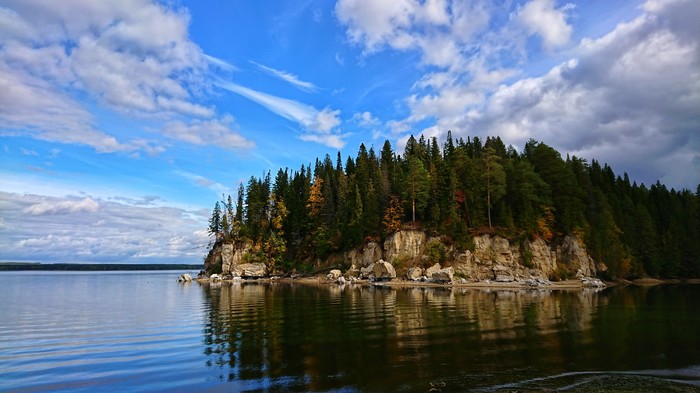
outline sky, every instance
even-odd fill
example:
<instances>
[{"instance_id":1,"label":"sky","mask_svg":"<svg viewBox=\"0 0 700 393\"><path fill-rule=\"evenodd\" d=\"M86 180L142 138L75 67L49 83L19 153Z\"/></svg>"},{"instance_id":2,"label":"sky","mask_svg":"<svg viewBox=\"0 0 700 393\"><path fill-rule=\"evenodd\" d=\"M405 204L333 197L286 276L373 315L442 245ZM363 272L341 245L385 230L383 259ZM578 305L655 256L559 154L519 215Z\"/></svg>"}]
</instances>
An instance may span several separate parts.
<instances>
[{"instance_id":1,"label":"sky","mask_svg":"<svg viewBox=\"0 0 700 393\"><path fill-rule=\"evenodd\" d=\"M400 152L410 135L436 137L442 143L449 129L456 138L497 136L520 151L531 137L570 155L609 164L617 174L628 173L631 180L649 185L659 181L670 188L695 190L700 182L700 2L696 0L605 1L359 0L318 1L112 0L0 0L0 260L54 262L201 263L209 240L206 230L212 207L224 195L235 195L240 182L288 167L293 171L327 155L356 156L360 144L380 150L386 139Z\"/></svg>"}]
</instances>

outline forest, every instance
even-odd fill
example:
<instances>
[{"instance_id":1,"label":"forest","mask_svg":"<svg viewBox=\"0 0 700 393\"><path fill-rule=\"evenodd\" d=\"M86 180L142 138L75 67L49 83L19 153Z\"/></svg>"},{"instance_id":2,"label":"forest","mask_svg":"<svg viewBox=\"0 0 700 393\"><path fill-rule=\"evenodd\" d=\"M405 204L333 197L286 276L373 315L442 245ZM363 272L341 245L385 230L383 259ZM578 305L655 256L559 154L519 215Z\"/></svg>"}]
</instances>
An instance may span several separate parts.
<instances>
[{"instance_id":1,"label":"forest","mask_svg":"<svg viewBox=\"0 0 700 393\"><path fill-rule=\"evenodd\" d=\"M209 232L217 242L253 245L252 258L279 272L308 268L310 261L327 258L331 254L361 246L367 241L381 241L400 229L413 228L423 230L460 250L469 249L473 235L488 233L503 236L512 241L538 237L555 244L566 235L574 234L582 241L595 261L606 264L605 279L642 277L681 278L700 277L700 184L695 191L669 189L658 181L650 186L631 181L627 174L618 175L606 164L568 156L564 159L558 151L542 142L529 140L520 153L512 146L506 147L499 137L454 139L449 131L442 148L436 138L410 137L402 154L394 151L388 140L378 153L362 144L355 158L348 156L344 161L338 152L335 162L329 155L297 170L279 169L272 179L270 171L259 177L252 176L246 185L240 184L235 202L229 194L216 202L209 223Z\"/></svg>"}]
</instances>

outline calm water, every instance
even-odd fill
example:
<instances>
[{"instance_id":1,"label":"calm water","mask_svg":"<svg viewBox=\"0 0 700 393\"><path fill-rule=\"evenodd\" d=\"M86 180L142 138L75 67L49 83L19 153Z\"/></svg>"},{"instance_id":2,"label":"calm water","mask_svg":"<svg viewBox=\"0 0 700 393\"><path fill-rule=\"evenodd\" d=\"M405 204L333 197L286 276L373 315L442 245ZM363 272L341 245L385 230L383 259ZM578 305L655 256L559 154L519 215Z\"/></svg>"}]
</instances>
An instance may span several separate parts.
<instances>
[{"instance_id":1,"label":"calm water","mask_svg":"<svg viewBox=\"0 0 700 393\"><path fill-rule=\"evenodd\" d=\"M317 287L283 284L258 284L208 285L175 283L179 272L0 272L0 391L370 391L429 391L433 386L445 391L480 391L585 387L586 383L606 375L644 375L665 380L682 380L687 389L700 389L700 285L614 288L598 292L501 291L362 287Z\"/></svg>"}]
</instances>

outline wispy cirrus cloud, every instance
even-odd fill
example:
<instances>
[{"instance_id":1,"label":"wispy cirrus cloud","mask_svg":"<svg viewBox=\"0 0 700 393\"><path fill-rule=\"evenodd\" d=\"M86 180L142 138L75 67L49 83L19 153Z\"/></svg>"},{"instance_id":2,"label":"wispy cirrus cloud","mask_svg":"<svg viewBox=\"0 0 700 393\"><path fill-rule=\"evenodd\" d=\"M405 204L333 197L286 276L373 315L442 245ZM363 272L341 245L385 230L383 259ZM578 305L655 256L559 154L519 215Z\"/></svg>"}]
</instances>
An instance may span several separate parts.
<instances>
[{"instance_id":1,"label":"wispy cirrus cloud","mask_svg":"<svg viewBox=\"0 0 700 393\"><path fill-rule=\"evenodd\" d=\"M300 136L301 140L314 142L335 148L342 148L345 144L344 138L347 134L341 134L337 129L341 122L339 116L341 111L328 108L319 110L310 105L293 100L272 95L248 88L219 78L214 82L216 86L242 96L263 106L272 112L301 126L305 132Z\"/></svg>"},{"instance_id":2,"label":"wispy cirrus cloud","mask_svg":"<svg viewBox=\"0 0 700 393\"><path fill-rule=\"evenodd\" d=\"M285 71L279 70L251 61L251 63L255 65L262 70L267 73L292 85L297 88L301 90L309 93L318 91L320 89L311 82L304 81L299 79L297 75L292 74Z\"/></svg>"}]
</instances>

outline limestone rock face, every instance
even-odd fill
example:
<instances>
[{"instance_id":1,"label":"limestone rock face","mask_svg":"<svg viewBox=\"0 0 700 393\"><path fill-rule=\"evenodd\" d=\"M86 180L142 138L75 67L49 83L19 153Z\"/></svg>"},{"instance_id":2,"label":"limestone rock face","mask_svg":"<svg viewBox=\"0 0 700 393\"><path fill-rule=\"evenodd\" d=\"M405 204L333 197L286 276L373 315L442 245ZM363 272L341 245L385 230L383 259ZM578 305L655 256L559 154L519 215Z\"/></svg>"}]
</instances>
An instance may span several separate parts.
<instances>
[{"instance_id":1,"label":"limestone rock face","mask_svg":"<svg viewBox=\"0 0 700 393\"><path fill-rule=\"evenodd\" d=\"M525 242L525 246L532 256L531 263L535 269L539 270L544 277L550 277L557 268L557 263L556 254L547 244L543 239L538 238L533 241Z\"/></svg>"},{"instance_id":2,"label":"limestone rock face","mask_svg":"<svg viewBox=\"0 0 700 393\"><path fill-rule=\"evenodd\" d=\"M375 279L382 280L391 279L396 278L396 272L394 268L390 263L381 260L373 265L373 271Z\"/></svg>"},{"instance_id":3,"label":"limestone rock face","mask_svg":"<svg viewBox=\"0 0 700 393\"><path fill-rule=\"evenodd\" d=\"M240 264L235 266L231 272L234 277L251 278L259 278L267 276L267 266L263 263L248 263L244 264Z\"/></svg>"},{"instance_id":4,"label":"limestone rock face","mask_svg":"<svg viewBox=\"0 0 700 393\"><path fill-rule=\"evenodd\" d=\"M362 251L362 256L361 261L364 266L377 262L383 258L383 253L381 245L375 242L370 242L365 245Z\"/></svg>"},{"instance_id":5,"label":"limestone rock face","mask_svg":"<svg viewBox=\"0 0 700 393\"><path fill-rule=\"evenodd\" d=\"M493 268L493 277L494 281L499 282L512 282L515 280L513 276L512 271L506 267L502 265L495 265Z\"/></svg>"},{"instance_id":6,"label":"limestone rock face","mask_svg":"<svg viewBox=\"0 0 700 393\"><path fill-rule=\"evenodd\" d=\"M231 266L233 262L234 251L233 244L223 244L220 249L221 257L221 271L223 275L229 274L231 271Z\"/></svg>"},{"instance_id":7,"label":"limestone rock face","mask_svg":"<svg viewBox=\"0 0 700 393\"><path fill-rule=\"evenodd\" d=\"M397 259L414 259L420 256L424 249L426 242L426 236L425 232L416 230L403 230L395 233L388 237L384 243L384 257L389 261L393 261Z\"/></svg>"},{"instance_id":8,"label":"limestone rock face","mask_svg":"<svg viewBox=\"0 0 700 393\"><path fill-rule=\"evenodd\" d=\"M496 236L492 238L488 235L474 237L475 248L474 255L481 260L488 260L498 264L507 265L513 264L514 258L509 241L506 239L499 236Z\"/></svg>"},{"instance_id":9,"label":"limestone rock face","mask_svg":"<svg viewBox=\"0 0 700 393\"><path fill-rule=\"evenodd\" d=\"M562 245L557 248L557 262L567 265L575 271L580 269L581 276L590 277L597 275L597 270L594 262L585 249L581 245L579 241L575 236L570 235L565 237Z\"/></svg>"},{"instance_id":10,"label":"limestone rock face","mask_svg":"<svg viewBox=\"0 0 700 393\"><path fill-rule=\"evenodd\" d=\"M382 259L383 255L383 251L381 245L375 242L369 242L360 250L350 250L345 255L345 259L350 261L351 269L358 269L362 267L365 267Z\"/></svg>"}]
</instances>

